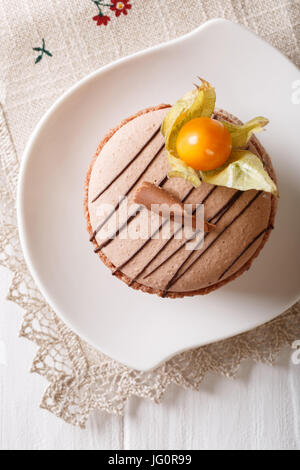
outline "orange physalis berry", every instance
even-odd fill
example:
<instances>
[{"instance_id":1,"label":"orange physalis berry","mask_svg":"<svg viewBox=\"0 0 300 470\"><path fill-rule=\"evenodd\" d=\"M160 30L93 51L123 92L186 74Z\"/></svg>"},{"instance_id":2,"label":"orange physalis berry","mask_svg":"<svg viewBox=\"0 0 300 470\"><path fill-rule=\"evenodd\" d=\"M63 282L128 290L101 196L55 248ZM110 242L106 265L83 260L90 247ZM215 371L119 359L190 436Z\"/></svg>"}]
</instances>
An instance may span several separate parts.
<instances>
[{"instance_id":1,"label":"orange physalis berry","mask_svg":"<svg viewBox=\"0 0 300 470\"><path fill-rule=\"evenodd\" d=\"M178 135L176 143L176 147L178 155L186 164L196 170L206 171L215 169L223 165L229 157L232 149L232 139L230 133L221 122L207 117L200 117L189 121L182 127Z\"/></svg>"}]
</instances>

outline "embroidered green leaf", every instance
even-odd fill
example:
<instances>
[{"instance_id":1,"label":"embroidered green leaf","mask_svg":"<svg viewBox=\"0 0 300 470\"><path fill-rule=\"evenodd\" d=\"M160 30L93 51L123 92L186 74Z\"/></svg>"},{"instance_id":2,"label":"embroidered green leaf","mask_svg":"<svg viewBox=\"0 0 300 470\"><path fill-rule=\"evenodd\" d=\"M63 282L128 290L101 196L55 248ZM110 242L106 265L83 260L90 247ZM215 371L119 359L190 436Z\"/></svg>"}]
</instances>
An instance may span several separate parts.
<instances>
[{"instance_id":1,"label":"embroidered green leaf","mask_svg":"<svg viewBox=\"0 0 300 470\"><path fill-rule=\"evenodd\" d=\"M243 191L254 189L269 192L278 197L278 192L277 187L264 168L260 159L252 153L246 150L233 150L228 161L221 167L215 170L204 172L200 172L203 181L211 184L233 188Z\"/></svg>"},{"instance_id":2,"label":"embroidered green leaf","mask_svg":"<svg viewBox=\"0 0 300 470\"><path fill-rule=\"evenodd\" d=\"M201 181L197 172L192 168L185 164L181 159L177 158L172 155L167 151L167 156L170 167L170 171L168 172L168 176L169 178L176 177L180 177L185 179L191 183L195 187L196 187L200 186L201 182Z\"/></svg>"},{"instance_id":3,"label":"embroidered green leaf","mask_svg":"<svg viewBox=\"0 0 300 470\"><path fill-rule=\"evenodd\" d=\"M234 149L246 146L250 139L253 134L261 131L269 122L269 120L263 117L256 117L242 125L238 125L232 124L226 121L222 121L223 125L227 128L231 135L232 139L232 145Z\"/></svg>"},{"instance_id":4,"label":"embroidered green leaf","mask_svg":"<svg viewBox=\"0 0 300 470\"><path fill-rule=\"evenodd\" d=\"M35 64L39 63L42 59L44 55L45 54L50 57L52 57L52 53L48 50L45 49L45 41L43 37L42 42L42 47L34 47L33 50L41 53L35 60Z\"/></svg>"}]
</instances>

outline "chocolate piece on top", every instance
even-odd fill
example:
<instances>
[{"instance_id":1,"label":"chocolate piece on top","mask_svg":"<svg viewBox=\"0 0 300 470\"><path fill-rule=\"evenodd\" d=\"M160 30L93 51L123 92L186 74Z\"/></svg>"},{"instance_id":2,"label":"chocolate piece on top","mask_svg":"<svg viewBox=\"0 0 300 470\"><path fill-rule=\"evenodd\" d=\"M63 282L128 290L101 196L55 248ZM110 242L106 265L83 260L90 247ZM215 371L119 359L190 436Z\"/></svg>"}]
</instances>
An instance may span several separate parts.
<instances>
[{"instance_id":1,"label":"chocolate piece on top","mask_svg":"<svg viewBox=\"0 0 300 470\"><path fill-rule=\"evenodd\" d=\"M163 217L168 217L173 220L192 226L193 229L197 229L197 216L187 213L184 205L178 197L176 197L169 191L149 182L143 182L141 186L136 191L134 198L134 202L145 206L149 210L159 214ZM204 221L204 226L203 228L205 232L209 232L215 229L215 225L208 222Z\"/></svg>"}]
</instances>

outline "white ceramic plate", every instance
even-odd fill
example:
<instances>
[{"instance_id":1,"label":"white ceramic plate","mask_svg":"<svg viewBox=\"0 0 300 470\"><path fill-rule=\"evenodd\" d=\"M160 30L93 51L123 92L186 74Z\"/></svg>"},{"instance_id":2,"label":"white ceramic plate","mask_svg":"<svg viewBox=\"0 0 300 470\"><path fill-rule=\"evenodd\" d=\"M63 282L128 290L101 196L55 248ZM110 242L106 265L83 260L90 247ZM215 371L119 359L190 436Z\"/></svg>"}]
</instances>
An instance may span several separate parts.
<instances>
[{"instance_id":1,"label":"white ceramic plate","mask_svg":"<svg viewBox=\"0 0 300 470\"><path fill-rule=\"evenodd\" d=\"M41 291L51 306L72 329L93 345L110 356L136 369L147 370L180 351L236 335L271 320L296 301L299 297L300 271L299 244L300 235L299 214L299 177L300 171L299 142L300 104L296 104L297 94L292 98L293 89L300 77L299 71L281 54L263 41L238 25L222 20L213 20L182 38L137 54L105 67L83 80L60 99L50 110L38 125L27 146L22 163L18 199L18 212L21 241L28 266ZM266 115L271 122L261 139L269 151L279 178L281 197L276 227L268 243L249 272L227 286L209 295L175 300L165 299L135 291L113 277L93 252L86 229L83 214L83 186L87 167L102 136L122 119L143 108L165 102L173 102L190 88L199 74L215 85L217 92L217 104L245 120L257 115Z\"/></svg>"}]
</instances>

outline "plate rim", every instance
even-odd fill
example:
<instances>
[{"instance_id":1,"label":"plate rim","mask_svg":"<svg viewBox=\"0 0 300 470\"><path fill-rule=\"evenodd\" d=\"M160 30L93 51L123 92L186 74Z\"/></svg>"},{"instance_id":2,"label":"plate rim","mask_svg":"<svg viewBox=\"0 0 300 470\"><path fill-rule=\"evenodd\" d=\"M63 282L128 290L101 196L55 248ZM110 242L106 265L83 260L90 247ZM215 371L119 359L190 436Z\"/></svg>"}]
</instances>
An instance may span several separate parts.
<instances>
[{"instance_id":1,"label":"plate rim","mask_svg":"<svg viewBox=\"0 0 300 470\"><path fill-rule=\"evenodd\" d=\"M18 231L21 245L25 261L32 276L34 281L45 300L64 323L78 336L99 351L130 368L142 371L148 371L155 368L176 355L197 347L201 347L238 336L270 322L283 313L283 312L276 313L271 319L266 322L258 322L250 329L243 329L233 334L220 335L216 340L202 342L198 340L187 347L181 348L164 356L161 360L155 359L147 360L147 365L138 367L116 358L109 352L103 351L99 346L79 332L65 316L55 304L55 300L49 300L42 283L31 259L27 249L26 232L24 228L22 204L25 182L24 176L31 156L31 151L36 139L52 114L77 90L100 75L117 67L121 64L130 61L135 58L139 58L151 53L185 41L192 37L197 35L206 29L218 24L227 24L251 35L261 42L263 45L271 50L276 51L287 64L295 68L295 73L300 74L297 66L292 62L281 52L255 33L244 26L223 18L214 18L204 23L186 34L174 39L156 45L121 58L97 69L84 77L74 84L59 97L49 108L38 122L30 136L25 147L21 160L18 178L16 203ZM285 308L290 307L300 299L298 298Z\"/></svg>"}]
</instances>

